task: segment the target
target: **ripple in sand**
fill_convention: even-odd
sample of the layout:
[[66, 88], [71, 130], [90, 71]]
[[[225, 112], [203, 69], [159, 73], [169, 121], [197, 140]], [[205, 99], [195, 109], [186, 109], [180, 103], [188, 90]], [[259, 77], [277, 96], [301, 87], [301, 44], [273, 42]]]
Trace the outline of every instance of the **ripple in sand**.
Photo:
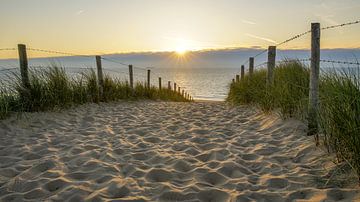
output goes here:
[[146, 174], [146, 177], [149, 181], [154, 182], [162, 182], [171, 181], [171, 180], [173, 177], [172, 173], [163, 169], [152, 169], [151, 171]]
[[185, 194], [177, 192], [165, 192], [161, 194], [159, 198], [159, 201], [169, 202], [178, 201], [191, 201], [195, 199], [196, 199], [196, 194], [192, 193]]
[[212, 190], [208, 190], [200, 191], [197, 195], [198, 199], [202, 202], [224, 202], [229, 201], [230, 197], [231, 196], [227, 193], [216, 189], [210, 189]]
[[208, 183], [212, 185], [220, 185], [225, 183], [228, 179], [224, 176], [220, 174], [219, 174], [216, 172], [210, 172], [206, 174], [202, 176], [201, 175], [200, 181]]
[[33, 200], [35, 199], [39, 199], [47, 195], [46, 194], [44, 191], [44, 190], [37, 188], [39, 189], [36, 189], [32, 190], [25, 194], [24, 193], [24, 198], [27, 199]]
[[266, 183], [269, 189], [281, 189], [286, 188], [289, 184], [288, 180], [281, 178], [270, 178], [272, 179], [268, 179]]
[[224, 175], [230, 178], [239, 178], [244, 176], [244, 174], [245, 173], [241, 172], [241, 168], [234, 163], [225, 163], [219, 170], [218, 168], [218, 172], [219, 172]]
[[194, 169], [194, 166], [193, 166], [187, 162], [183, 160], [178, 160], [174, 165], [174, 169], [181, 172], [188, 172], [193, 169]]
[[110, 198], [122, 198], [128, 196], [130, 194], [130, 190], [126, 185], [117, 183], [115, 182], [111, 182], [110, 184], [104, 192], [102, 193], [105, 197]]
[[49, 182], [44, 185], [44, 188], [50, 192], [54, 192], [59, 190], [62, 189], [70, 184], [70, 183], [62, 179], [57, 179], [53, 180]]

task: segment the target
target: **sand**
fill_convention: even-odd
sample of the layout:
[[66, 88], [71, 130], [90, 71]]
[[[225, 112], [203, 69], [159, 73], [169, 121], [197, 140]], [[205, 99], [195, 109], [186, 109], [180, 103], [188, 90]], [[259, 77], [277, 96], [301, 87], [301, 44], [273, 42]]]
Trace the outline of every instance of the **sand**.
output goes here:
[[355, 201], [360, 199], [358, 186], [340, 188], [331, 183], [329, 175], [330, 156], [320, 149], [315, 147], [311, 137], [307, 137], [304, 124], [295, 120], [283, 121], [275, 115], [265, 115], [254, 108], [245, 107], [230, 107], [221, 102], [176, 103], [174, 102], [126, 102], [96, 105], [90, 104], [60, 112], [37, 113], [27, 114], [20, 119], [15, 116], [0, 122], [0, 201], [110, 201], [114, 200], [123, 201], [273, 201]]

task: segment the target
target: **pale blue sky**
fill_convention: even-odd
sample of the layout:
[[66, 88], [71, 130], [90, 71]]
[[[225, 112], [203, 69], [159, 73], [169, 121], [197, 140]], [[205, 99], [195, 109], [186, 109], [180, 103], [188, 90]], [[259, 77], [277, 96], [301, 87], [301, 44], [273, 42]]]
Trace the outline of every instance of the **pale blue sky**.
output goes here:
[[[24, 43], [31, 47], [56, 50], [69, 51], [85, 54], [139, 51], [155, 51], [172, 50], [259, 46], [266, 47], [309, 29], [311, 22], [319, 22], [326, 26], [360, 19], [360, 0], [354, 0], [222, 0], [63, 0], [0, 0], [0, 24], [1, 30], [0, 47], [16, 47], [16, 43]], [[360, 24], [322, 33], [322, 48], [360, 48]], [[309, 35], [282, 48], [309, 48]]]

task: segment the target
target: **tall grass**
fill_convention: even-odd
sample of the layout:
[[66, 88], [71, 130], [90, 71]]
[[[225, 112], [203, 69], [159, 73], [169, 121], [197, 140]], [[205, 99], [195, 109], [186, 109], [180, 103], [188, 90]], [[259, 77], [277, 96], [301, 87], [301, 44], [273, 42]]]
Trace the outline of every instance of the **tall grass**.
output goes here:
[[244, 79], [237, 83], [232, 83], [230, 89], [227, 99], [228, 102], [235, 104], [254, 104], [258, 106], [263, 110], [268, 112], [275, 109], [279, 109], [283, 117], [292, 117], [301, 115], [307, 102], [307, 98], [309, 89], [309, 70], [297, 61], [289, 61], [279, 64], [274, 70], [274, 85], [268, 86], [266, 82], [267, 73], [265, 69], [256, 70], [251, 77], [247, 74]]
[[345, 71], [339, 73], [333, 73], [327, 74], [322, 77], [320, 90], [321, 102], [321, 107], [319, 115], [321, 127], [325, 135], [325, 142], [329, 150], [336, 152], [339, 160], [343, 160], [349, 163], [358, 174], [360, 178], [360, 86], [359, 75], [351, 74]]
[[[328, 147], [328, 151], [336, 153], [339, 160], [348, 163], [360, 177], [360, 79], [360, 73], [356, 74], [354, 73], [333, 71], [333, 72], [325, 74], [320, 77], [320, 97], [319, 122], [320, 130], [323, 135], [324, 139], [323, 143]], [[296, 61], [288, 61], [276, 66], [274, 70], [274, 82], [272, 86], [267, 86], [266, 81], [266, 70], [256, 70], [252, 76], [246, 75], [244, 79], [239, 82], [231, 84], [228, 96], [227, 101], [233, 104], [251, 104], [259, 106], [262, 110], [267, 111], [277, 110], [284, 118], [292, 117], [296, 117], [305, 121], [307, 116], [307, 107], [309, 91], [309, 68]]]
[[4, 119], [12, 112], [21, 112], [25, 111], [30, 112], [67, 108], [78, 104], [106, 102], [121, 100], [127, 100], [150, 99], [155, 100], [178, 101], [184, 102], [188, 100], [178, 93], [166, 89], [160, 90], [154, 87], [147, 88], [141, 83], [137, 83], [133, 90], [127, 83], [115, 78], [105, 75], [104, 82], [103, 96], [100, 98], [97, 77], [96, 73], [91, 69], [81, 73], [76, 76], [67, 74], [64, 68], [54, 66], [46, 68], [38, 68], [30, 70], [30, 87], [26, 88], [22, 85], [20, 75], [14, 74], [14, 82], [9, 87], [9, 84], [0, 83], [0, 119]]

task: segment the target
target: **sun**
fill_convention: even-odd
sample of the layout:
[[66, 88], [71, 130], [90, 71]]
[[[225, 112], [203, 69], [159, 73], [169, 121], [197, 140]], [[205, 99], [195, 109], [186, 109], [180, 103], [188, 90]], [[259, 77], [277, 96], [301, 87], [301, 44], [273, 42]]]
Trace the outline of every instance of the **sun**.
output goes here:
[[175, 51], [178, 55], [182, 56], [185, 55], [188, 50], [186, 50], [188, 49], [183, 46], [180, 46], [176, 48]]

